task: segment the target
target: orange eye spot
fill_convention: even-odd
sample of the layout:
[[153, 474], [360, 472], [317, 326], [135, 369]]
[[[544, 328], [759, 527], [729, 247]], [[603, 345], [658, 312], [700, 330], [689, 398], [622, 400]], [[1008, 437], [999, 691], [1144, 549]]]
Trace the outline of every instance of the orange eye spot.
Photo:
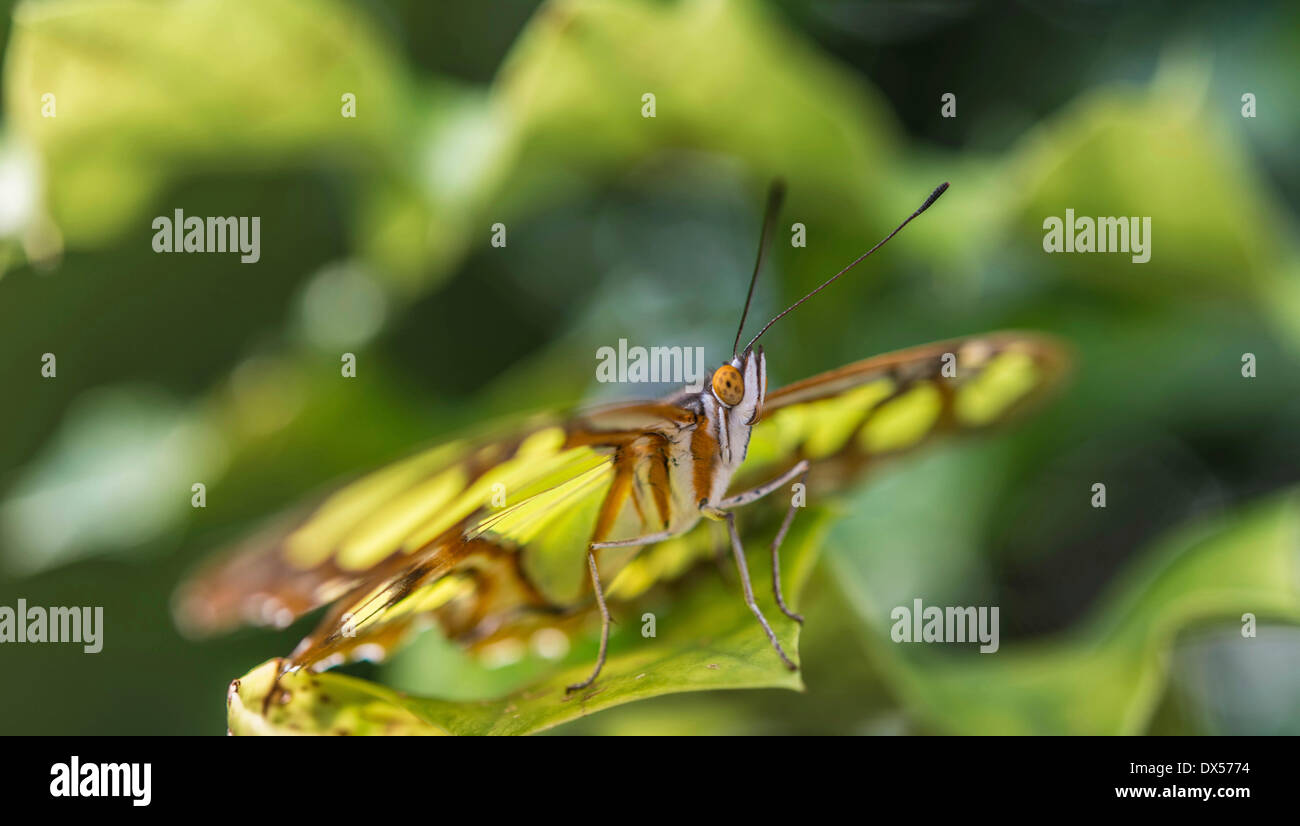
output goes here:
[[744, 394], [744, 384], [739, 370], [730, 364], [724, 364], [715, 371], [712, 378], [712, 389], [716, 397], [726, 405], [733, 406], [741, 402]]

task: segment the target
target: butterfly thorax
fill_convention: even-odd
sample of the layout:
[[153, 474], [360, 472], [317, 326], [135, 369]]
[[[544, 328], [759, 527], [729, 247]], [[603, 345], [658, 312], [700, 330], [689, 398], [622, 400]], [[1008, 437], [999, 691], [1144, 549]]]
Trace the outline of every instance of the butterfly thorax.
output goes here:
[[765, 360], [761, 349], [754, 353], [748, 352], [732, 360], [729, 365], [743, 383], [735, 404], [726, 404], [715, 389], [714, 374], [710, 375], [702, 391], [682, 395], [675, 404], [693, 415], [695, 423], [681, 428], [670, 437], [670, 473], [674, 504], [674, 528], [684, 529], [699, 519], [701, 505], [716, 505], [724, 497], [733, 477], [746, 458], [752, 428], [758, 418], [766, 388]]

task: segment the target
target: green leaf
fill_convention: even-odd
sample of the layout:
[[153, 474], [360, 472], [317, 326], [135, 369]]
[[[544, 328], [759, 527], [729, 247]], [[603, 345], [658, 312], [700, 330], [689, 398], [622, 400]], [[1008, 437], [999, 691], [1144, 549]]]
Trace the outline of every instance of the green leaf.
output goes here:
[[[897, 222], [898, 204], [918, 201], [940, 181], [928, 170], [919, 173], [901, 162], [901, 129], [882, 94], [806, 43], [778, 14], [759, 3], [718, 3], [700, 0], [667, 3], [644, 0], [610, 3], [583, 0], [553, 0], [541, 8], [514, 44], [493, 88], [493, 101], [510, 116], [518, 159], [495, 203], [498, 209], [553, 200], [556, 192], [573, 192], [577, 181], [594, 180], [640, 168], [654, 180], [658, 164], [669, 155], [697, 170], [696, 186], [717, 189], [732, 183], [738, 170], [762, 187], [776, 175], [792, 180], [788, 213], [827, 234], [800, 254], [807, 272], [834, 271], [843, 265], [844, 250], [861, 244], [861, 227]], [[901, 236], [895, 248], [929, 252], [934, 224], [919, 223], [911, 235]], [[649, 117], [647, 95], [653, 95], [654, 115]]]
[[[46, 196], [51, 213], [69, 242], [97, 243], [137, 225], [141, 214], [168, 184], [198, 171], [249, 170], [327, 161], [390, 167], [410, 118], [409, 81], [394, 54], [361, 13], [333, 0], [237, 2], [197, 0], [181, 4], [161, 4], [136, 0], [104, 0], [100, 2], [22, 3], [17, 7], [5, 70], [6, 118], [20, 136], [40, 153], [49, 176]], [[356, 95], [357, 118], [342, 117], [342, 94]], [[43, 95], [53, 94], [55, 117], [42, 116]]]
[[[594, 662], [596, 643], [591, 635], [555, 669], [531, 685], [500, 698], [468, 702], [415, 697], [354, 677], [331, 673], [286, 675], [281, 684], [289, 697], [262, 714], [262, 704], [274, 675], [275, 661], [264, 663], [232, 684], [228, 697], [228, 725], [232, 734], [525, 734], [544, 730], [606, 708], [656, 696], [690, 691], [772, 687], [803, 690], [800, 673], [786, 670], [741, 598], [738, 585], [705, 567], [680, 585], [613, 609], [615, 620], [607, 663], [597, 683], [583, 691], [567, 695], [564, 688], [587, 677]], [[799, 514], [783, 547], [783, 584], [788, 600], [795, 605], [814, 564], [831, 518], [826, 512], [810, 508]], [[779, 612], [772, 597], [766, 541], [750, 540], [750, 568], [759, 604], [787, 651], [797, 660], [798, 626]], [[647, 612], [656, 613], [656, 637], [642, 638], [642, 616]]]
[[1064, 219], [1067, 207], [1077, 216], [1139, 216], [1151, 219], [1154, 249], [1137, 278], [1125, 257], [1126, 266], [1099, 266], [1096, 256], [1053, 255], [1050, 266], [1067, 278], [1108, 291], [1158, 298], [1207, 295], [1240, 301], [1243, 294], [1269, 302], [1290, 273], [1294, 252], [1288, 245], [1279, 207], [1272, 203], [1245, 146], [1232, 134], [1206, 89], [1209, 67], [1199, 60], [1167, 58], [1150, 88], [1104, 87], [1083, 96], [1027, 134], [1007, 156], [1003, 176], [1014, 192], [1005, 226], [1022, 249], [1038, 250], [1044, 238], [1044, 220], [1048, 215]]
[[[1240, 625], [1243, 614], [1253, 613], [1261, 620], [1300, 621], [1300, 492], [1290, 492], [1215, 521], [1179, 529], [1141, 556], [1084, 624], [1054, 639], [1005, 645], [996, 654], [961, 656], [944, 655], [923, 646], [892, 643], [890, 636], [892, 600], [880, 599], [841, 544], [832, 539], [828, 557], [837, 578], [857, 610], [872, 654], [886, 680], [915, 716], [944, 732], [970, 734], [1132, 734], [1144, 732], [1164, 692], [1169, 655], [1178, 635], [1197, 625], [1219, 622]], [[1239, 644], [1252, 645], [1253, 639], [1242, 637]]]
[[[668, 4], [646, 0], [617, 3], [557, 0], [546, 5], [524, 31], [504, 65], [498, 86], [501, 102], [513, 112], [530, 147], [581, 166], [606, 164], [664, 147], [686, 147], [735, 153], [772, 172], [806, 171], [808, 177], [839, 190], [844, 177], [878, 181], [890, 172], [881, 162], [898, 152], [898, 128], [881, 95], [863, 87], [852, 76], [798, 39], [774, 13], [755, 3], [715, 3], [696, 0]], [[655, 112], [649, 117], [646, 94], [654, 95]], [[584, 147], [574, 146], [573, 137], [585, 135]]]

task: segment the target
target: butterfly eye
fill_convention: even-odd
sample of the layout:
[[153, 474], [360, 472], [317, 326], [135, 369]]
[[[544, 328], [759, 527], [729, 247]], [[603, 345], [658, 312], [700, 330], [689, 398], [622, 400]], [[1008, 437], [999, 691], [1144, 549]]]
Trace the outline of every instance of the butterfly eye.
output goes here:
[[726, 405], [733, 406], [740, 403], [744, 394], [744, 384], [739, 370], [732, 365], [724, 364], [715, 371], [712, 378], [712, 388], [716, 397]]

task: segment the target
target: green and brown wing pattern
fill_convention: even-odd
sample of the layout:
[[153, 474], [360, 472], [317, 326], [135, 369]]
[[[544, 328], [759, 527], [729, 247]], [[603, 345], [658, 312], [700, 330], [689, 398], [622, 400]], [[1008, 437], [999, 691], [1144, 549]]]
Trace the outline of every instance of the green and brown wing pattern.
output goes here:
[[[663, 431], [675, 426], [681, 411], [658, 403], [610, 406], [564, 422], [553, 418], [535, 420], [505, 438], [456, 441], [396, 463], [346, 485], [300, 515], [268, 529], [188, 582], [177, 594], [177, 616], [183, 627], [196, 632], [215, 632], [243, 623], [285, 625], [308, 611], [333, 602], [316, 630], [303, 641], [293, 659], [293, 665], [326, 667], [349, 657], [374, 658], [414, 626], [436, 620], [448, 636], [469, 641], [486, 636], [522, 612], [561, 613], [586, 599], [585, 553], [592, 540], [629, 538], [662, 529], [670, 503], [662, 451]], [[614, 575], [636, 547], [603, 550], [601, 567]]]
[[925, 345], [867, 359], [781, 388], [767, 395], [762, 417], [753, 430], [747, 460], [732, 489], [739, 489], [774, 476], [804, 458], [812, 464], [811, 480], [823, 488], [850, 485], [870, 463], [920, 446], [943, 434], [984, 429], [1002, 423], [1049, 393], [1065, 375], [1069, 358], [1058, 342], [1037, 334], [1004, 332]]

